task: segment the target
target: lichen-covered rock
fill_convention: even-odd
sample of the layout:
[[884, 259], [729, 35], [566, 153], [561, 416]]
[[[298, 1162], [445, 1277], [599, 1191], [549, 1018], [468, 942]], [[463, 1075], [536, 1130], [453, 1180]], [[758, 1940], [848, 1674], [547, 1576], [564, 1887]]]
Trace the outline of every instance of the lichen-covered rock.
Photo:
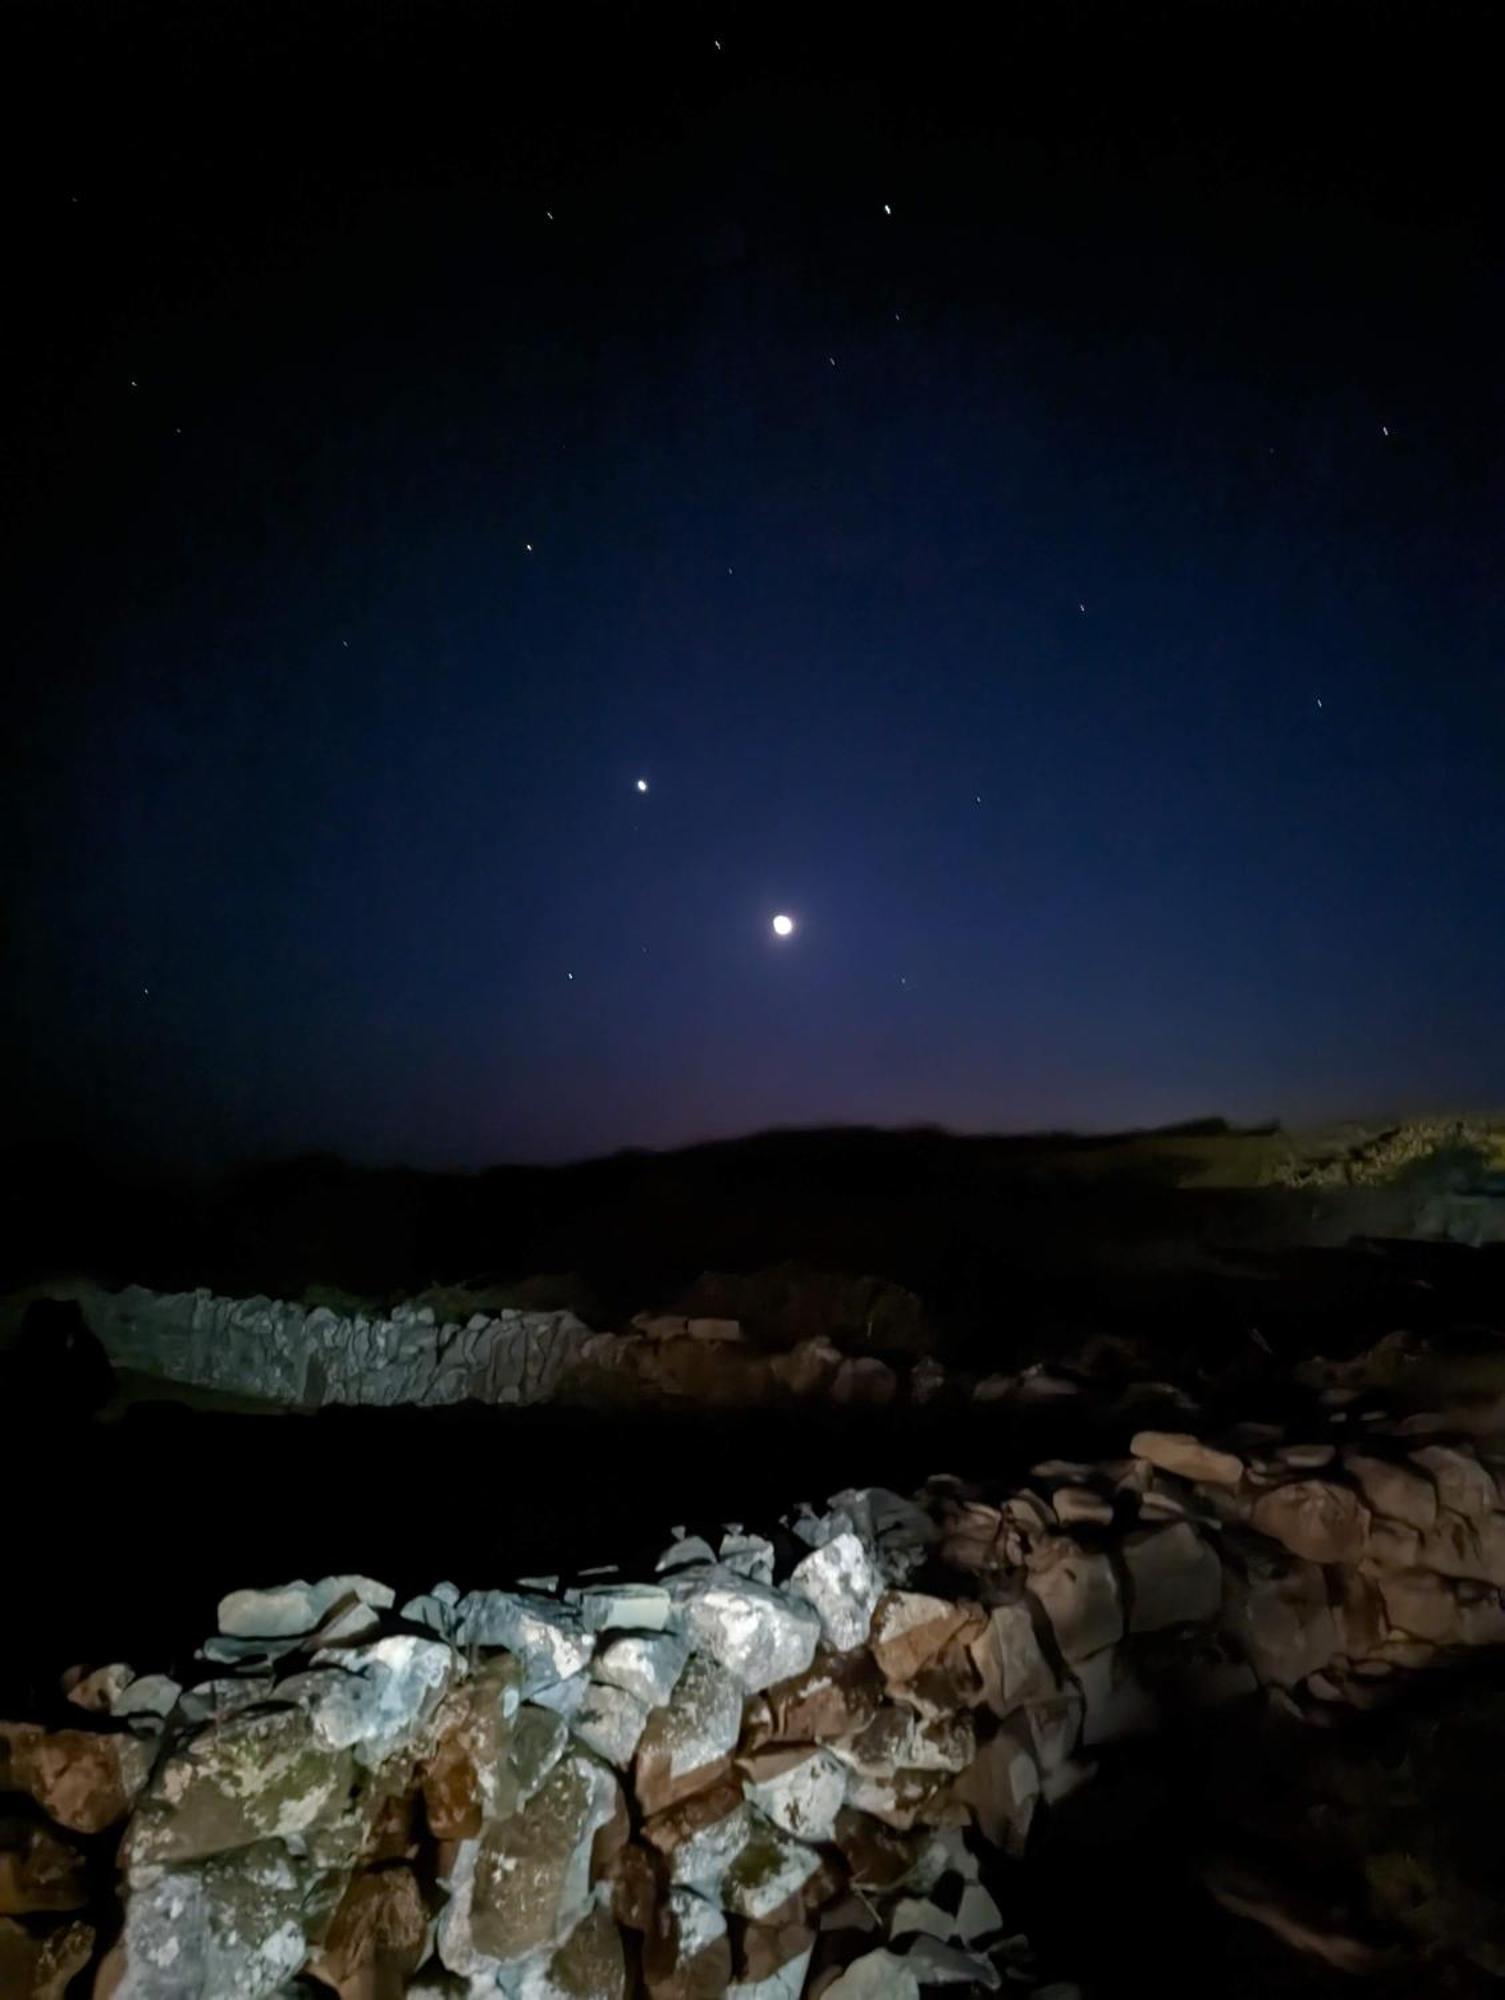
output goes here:
[[[474, 1675], [446, 1694], [433, 1720], [434, 1744], [419, 1777], [429, 1826], [438, 1839], [449, 1840], [478, 1836], [484, 1820], [512, 1809], [518, 1801], [519, 1785], [515, 1767], [509, 1769], [508, 1751], [514, 1744], [513, 1718], [518, 1715], [521, 1670], [510, 1656], [500, 1655], [481, 1663]], [[554, 1731], [559, 1753], [563, 1751], [562, 1728]]]
[[573, 1732], [586, 1747], [618, 1769], [624, 1769], [631, 1764], [648, 1719], [649, 1709], [638, 1697], [624, 1689], [602, 1682], [593, 1682], [587, 1687], [579, 1708], [570, 1719]]
[[469, 1917], [470, 1937], [477, 1952], [505, 1964], [562, 1938], [585, 1913], [590, 1897], [591, 1845], [598, 1830], [610, 1822], [619, 1805], [619, 1787], [609, 1768], [580, 1751], [567, 1752], [536, 1792], [514, 1814], [485, 1828], [475, 1855]]
[[319, 1734], [310, 1715], [297, 1708], [241, 1713], [174, 1746], [156, 1768], [127, 1830], [122, 1855], [130, 1872], [199, 1860], [256, 1843], [297, 1837], [338, 1816], [351, 1790], [356, 1768], [350, 1748], [334, 1746]]
[[608, 1907], [598, 1903], [588, 1910], [567, 1937], [545, 1961], [525, 1966], [515, 1984], [515, 2000], [625, 2000], [628, 1989], [627, 1970], [621, 1935]]
[[309, 1969], [322, 1983], [333, 1988], [345, 2000], [365, 2000], [374, 1992], [399, 1990], [422, 1956], [427, 1930], [427, 1915], [416, 1878], [410, 1868], [402, 1866], [356, 1874], [347, 1887]]
[[675, 1847], [669, 1859], [671, 1883], [692, 1889], [731, 1914], [757, 1921], [783, 1909], [820, 1869], [820, 1857], [743, 1802], [724, 1817], [700, 1828]]

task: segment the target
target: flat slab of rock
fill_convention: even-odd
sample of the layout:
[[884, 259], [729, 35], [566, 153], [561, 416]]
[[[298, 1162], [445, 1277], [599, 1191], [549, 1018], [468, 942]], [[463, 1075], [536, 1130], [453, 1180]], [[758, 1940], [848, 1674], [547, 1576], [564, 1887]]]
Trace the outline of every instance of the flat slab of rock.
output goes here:
[[1280, 1543], [1297, 1556], [1319, 1564], [1358, 1562], [1366, 1551], [1371, 1513], [1353, 1489], [1313, 1477], [1284, 1484], [1260, 1495], [1251, 1508], [1251, 1525]]
[[352, 1602], [378, 1610], [391, 1609], [396, 1595], [390, 1588], [362, 1575], [331, 1576], [313, 1584], [300, 1580], [266, 1590], [240, 1589], [220, 1600], [217, 1623], [222, 1635], [248, 1638], [294, 1638], [315, 1632], [335, 1609]]
[[1214, 1485], [1237, 1486], [1243, 1477], [1243, 1463], [1236, 1455], [1205, 1445], [1189, 1433], [1146, 1430], [1135, 1434], [1130, 1443], [1130, 1452], [1162, 1470], [1193, 1481]]

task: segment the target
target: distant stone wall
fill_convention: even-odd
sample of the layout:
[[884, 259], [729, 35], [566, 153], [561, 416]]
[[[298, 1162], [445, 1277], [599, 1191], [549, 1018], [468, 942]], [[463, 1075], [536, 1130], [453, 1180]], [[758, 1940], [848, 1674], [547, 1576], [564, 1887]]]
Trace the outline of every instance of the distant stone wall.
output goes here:
[[474, 1400], [497, 1404], [528, 1404], [548, 1399], [592, 1332], [569, 1311], [476, 1313], [463, 1323], [441, 1321], [430, 1306], [402, 1305], [389, 1316], [341, 1313], [258, 1297], [242, 1300], [211, 1295], [206, 1289], [169, 1295], [131, 1286], [117, 1293], [91, 1292], [79, 1299], [87, 1320], [115, 1365], [170, 1380], [300, 1406], [335, 1404], [432, 1406]]

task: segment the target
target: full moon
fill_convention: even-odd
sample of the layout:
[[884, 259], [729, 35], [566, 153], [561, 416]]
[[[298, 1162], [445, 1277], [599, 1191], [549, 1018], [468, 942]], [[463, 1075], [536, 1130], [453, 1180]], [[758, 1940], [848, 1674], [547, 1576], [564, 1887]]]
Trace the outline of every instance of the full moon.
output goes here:
[[772, 928], [775, 934], [781, 938], [790, 936], [793, 932], [795, 927], [793, 917], [782, 913], [774, 916], [772, 920]]

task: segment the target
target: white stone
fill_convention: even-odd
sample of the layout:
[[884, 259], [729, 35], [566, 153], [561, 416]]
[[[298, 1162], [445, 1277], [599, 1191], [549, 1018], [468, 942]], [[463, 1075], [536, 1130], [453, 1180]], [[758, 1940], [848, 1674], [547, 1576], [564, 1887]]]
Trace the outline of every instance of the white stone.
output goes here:
[[855, 1532], [847, 1531], [832, 1537], [797, 1564], [789, 1580], [788, 1590], [810, 1603], [818, 1614], [826, 1641], [837, 1651], [848, 1651], [866, 1642], [875, 1608], [885, 1583], [863, 1542]]
[[459, 1667], [454, 1653], [443, 1642], [410, 1635], [393, 1635], [364, 1647], [316, 1652], [311, 1669], [279, 1684], [278, 1696], [296, 1702], [307, 1711], [320, 1738], [332, 1748], [354, 1748], [358, 1761], [372, 1769], [397, 1752], [414, 1744], [433, 1715]]
[[648, 1708], [643, 1702], [623, 1688], [600, 1682], [591, 1682], [572, 1720], [573, 1733], [589, 1748], [619, 1769], [624, 1769], [632, 1760], [647, 1720]]
[[168, 1675], [156, 1674], [135, 1678], [121, 1691], [112, 1704], [111, 1713], [118, 1718], [127, 1719], [148, 1715], [165, 1719], [177, 1705], [182, 1693], [180, 1685]]
[[661, 1574], [693, 1564], [714, 1563], [717, 1557], [709, 1542], [697, 1535], [678, 1537], [659, 1559], [656, 1565], [656, 1571]]
[[524, 1695], [572, 1677], [588, 1664], [594, 1649], [594, 1636], [585, 1632], [575, 1609], [549, 1599], [500, 1590], [469, 1593], [458, 1605], [455, 1632], [457, 1645], [506, 1648], [522, 1665]]
[[836, 1980], [825, 1988], [823, 2000], [920, 2000], [920, 1985], [914, 1973], [899, 1955], [879, 1949], [854, 1960]]
[[723, 1535], [720, 1546], [720, 1561], [727, 1567], [764, 1585], [772, 1585], [774, 1570], [774, 1546], [763, 1536], [745, 1533], [738, 1529], [730, 1529]]
[[608, 1643], [595, 1658], [591, 1670], [594, 1678], [628, 1691], [651, 1709], [668, 1703], [689, 1656], [688, 1642], [676, 1634], [665, 1633], [648, 1636], [627, 1636]]
[[811, 1944], [761, 1980], [734, 1982], [725, 1989], [723, 2000], [796, 2000], [803, 1991], [813, 1949]]
[[301, 1636], [316, 1631], [328, 1614], [350, 1597], [377, 1609], [390, 1609], [396, 1596], [389, 1587], [360, 1575], [336, 1575], [312, 1584], [302, 1580], [266, 1590], [244, 1589], [232, 1592], [221, 1600], [218, 1609], [218, 1631], [232, 1637], [265, 1639]]
[[694, 1832], [674, 1849], [670, 1857], [670, 1881], [697, 1890], [732, 1914], [755, 1921], [770, 1915], [800, 1890], [820, 1866], [819, 1856], [743, 1803], [721, 1820]]
[[812, 1662], [821, 1631], [819, 1618], [811, 1607], [716, 1564], [673, 1574], [668, 1581], [675, 1601], [672, 1623], [697, 1648], [704, 1651], [738, 1679], [746, 1691], [752, 1694], [805, 1671]]
[[569, 1593], [568, 1601], [577, 1605], [585, 1631], [593, 1633], [624, 1630], [661, 1632], [667, 1627], [671, 1606], [669, 1592], [660, 1585], [619, 1583], [594, 1585]]
[[833, 1840], [836, 1817], [845, 1800], [847, 1782], [845, 1768], [825, 1750], [815, 1748], [783, 1771], [758, 1780], [748, 1779], [744, 1782], [744, 1795], [773, 1823], [797, 1838], [817, 1843]]

